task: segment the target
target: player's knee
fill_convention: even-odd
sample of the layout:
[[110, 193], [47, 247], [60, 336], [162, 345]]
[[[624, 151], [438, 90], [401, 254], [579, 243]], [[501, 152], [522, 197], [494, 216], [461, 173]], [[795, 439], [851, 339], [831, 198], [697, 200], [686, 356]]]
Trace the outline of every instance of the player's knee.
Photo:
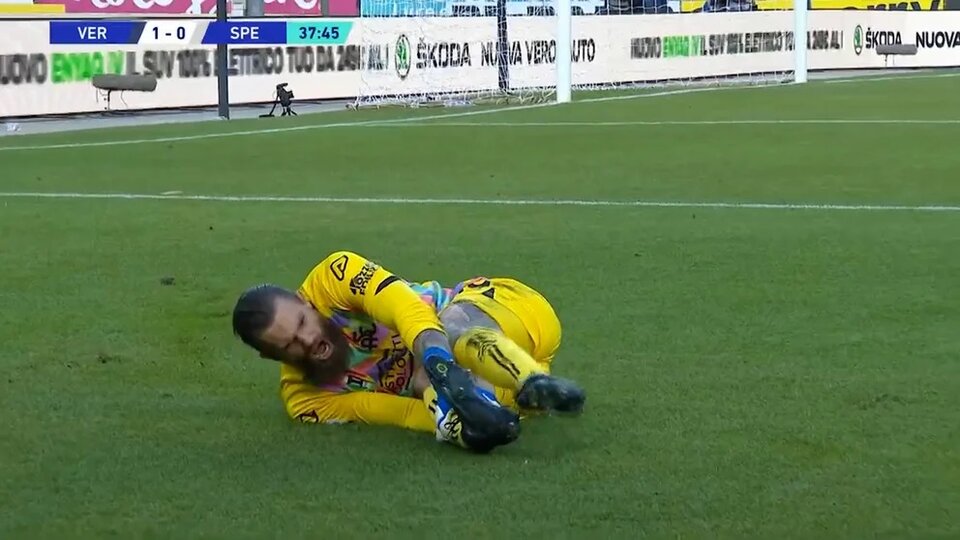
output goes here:
[[492, 330], [499, 330], [499, 327], [494, 320], [477, 307], [467, 303], [456, 303], [448, 306], [439, 313], [440, 320], [452, 346], [464, 335], [475, 328], [484, 328]]

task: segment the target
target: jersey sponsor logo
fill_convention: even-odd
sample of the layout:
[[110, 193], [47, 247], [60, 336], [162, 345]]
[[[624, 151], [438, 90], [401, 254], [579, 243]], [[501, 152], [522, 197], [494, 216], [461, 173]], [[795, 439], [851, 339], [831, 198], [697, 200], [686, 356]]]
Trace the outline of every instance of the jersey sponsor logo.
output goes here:
[[413, 362], [405, 349], [396, 349], [384, 352], [384, 357], [380, 364], [385, 368], [381, 370], [380, 382], [380, 386], [383, 391], [394, 394], [400, 394], [405, 390], [411, 378]]
[[347, 267], [349, 259], [348, 255], [342, 255], [331, 263], [329, 267], [331, 271], [334, 276], [339, 281], [343, 281], [345, 278], [345, 274]]
[[372, 262], [368, 261], [363, 266], [359, 272], [350, 281], [349, 285], [351, 292], [355, 295], [365, 295], [367, 287], [374, 274], [379, 267], [378, 265]]

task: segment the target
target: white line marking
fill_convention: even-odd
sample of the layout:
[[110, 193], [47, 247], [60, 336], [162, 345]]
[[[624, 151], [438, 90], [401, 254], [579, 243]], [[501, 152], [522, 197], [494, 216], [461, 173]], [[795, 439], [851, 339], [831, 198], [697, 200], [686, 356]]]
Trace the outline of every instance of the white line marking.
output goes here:
[[[393, 124], [394, 127], [423, 127], [432, 126], [455, 127], [604, 127], [627, 126], [701, 126], [724, 125], [787, 125], [792, 124], [805, 125], [867, 125], [871, 124], [914, 125], [953, 125], [960, 124], [960, 119], [946, 119], [934, 120], [916, 119], [890, 120], [860, 119], [777, 119], [775, 120], [676, 120], [652, 121], [553, 121], [511, 122], [447, 122], [442, 120], [434, 122], [410, 122], [402, 124]], [[369, 127], [391, 127], [373, 125]]]
[[184, 192], [180, 191], [167, 191], [160, 194], [166, 196], [176, 195], [180, 195]]
[[[44, 150], [78, 148], [189, 141], [242, 136], [291, 132], [308, 130], [351, 127], [371, 127], [386, 126], [415, 121], [450, 118], [460, 118], [556, 106], [556, 103], [550, 102], [458, 112], [454, 113], [392, 119], [320, 124], [205, 134], [157, 138], [62, 144], [0, 147], [0, 152], [22, 150]], [[672, 90], [659, 92], [600, 97], [578, 100], [572, 103], [588, 103], [678, 95], [699, 92], [736, 89], [742, 87], [708, 87], [700, 88]]]
[[[643, 98], [682, 95], [694, 93], [730, 90], [756, 89], [763, 88], [775, 88], [784, 86], [783, 84], [774, 82], [763, 84], [748, 84], [736, 85], [730, 84], [723, 86], [701, 86], [690, 88], [633, 94], [628, 94], [578, 99], [573, 101], [574, 104], [607, 102]], [[631, 90], [628, 86], [621, 90]], [[633, 90], [642, 90], [641, 86]], [[615, 91], [618, 89], [611, 89]]]
[[[66, 149], [189, 141], [242, 136], [281, 133], [320, 129], [373, 126], [383, 126], [395, 124], [404, 125], [409, 122], [422, 122], [428, 120], [450, 118], [460, 118], [556, 106], [554, 102], [511, 106], [417, 117], [408, 117], [384, 120], [376, 120], [295, 126], [169, 137], [95, 142], [15, 146], [0, 146], [0, 152], [15, 151]], [[720, 86], [711, 86], [622, 95], [606, 96], [576, 100], [563, 106], [591, 103], [670, 96], [704, 92], [764, 88], [780, 88], [788, 85], [778, 83], [764, 84]]]
[[0, 192], [0, 198], [58, 199], [133, 200], [213, 201], [222, 202], [284, 202], [307, 203], [350, 204], [444, 205], [538, 206], [621, 207], [680, 208], [751, 209], [791, 210], [858, 211], [960, 212], [960, 205], [902, 205], [803, 203], [722, 202], [618, 200], [595, 200], [561, 199], [555, 200], [509, 199], [453, 198], [449, 199], [429, 198], [317, 197], [291, 196], [238, 196], [216, 195], [167, 195], [124, 193], [88, 193]]
[[455, 113], [393, 119], [306, 125], [204, 134], [143, 139], [119, 140], [111, 141], [24, 146], [0, 147], [0, 151], [33, 150], [44, 150], [74, 148], [82, 148], [139, 144], [190, 141], [240, 136], [268, 134], [343, 127], [360, 127], [370, 125], [386, 125], [414, 120], [424, 120], [448, 118], [466, 117], [483, 114], [491, 114], [508, 111], [529, 109], [552, 106], [552, 103], [535, 104]]
[[913, 74], [893, 75], [873, 77], [851, 78], [847, 78], [828, 80], [822, 81], [828, 84], [844, 84], [858, 82], [864, 82], [885, 81], [903, 79], [924, 79], [947, 78], [956, 77], [960, 76], [960, 71], [955, 72], [928, 74], [930, 73], [918, 74]]

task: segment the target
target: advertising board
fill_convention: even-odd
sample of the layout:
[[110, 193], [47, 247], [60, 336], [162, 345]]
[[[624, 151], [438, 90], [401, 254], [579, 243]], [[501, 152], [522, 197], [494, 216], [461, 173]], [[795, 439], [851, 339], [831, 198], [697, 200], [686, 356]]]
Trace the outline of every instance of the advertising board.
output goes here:
[[[356, 19], [344, 45], [293, 45], [231, 46], [228, 53], [230, 102], [235, 104], [271, 102], [276, 84], [287, 83], [298, 99], [351, 98], [358, 95], [406, 95], [497, 89], [499, 79], [496, 18], [459, 18], [429, 18]], [[619, 83], [785, 72], [792, 70], [794, 42], [791, 12], [753, 12], [749, 13], [576, 17], [572, 27], [572, 77], [574, 85], [615, 85]], [[50, 45], [46, 21], [0, 21], [0, 117], [89, 112], [105, 108], [103, 97], [91, 84], [92, 76], [103, 73], [156, 75], [156, 91], [114, 93], [111, 105], [117, 109], [147, 109], [214, 105], [217, 101], [215, 45]], [[845, 10], [809, 13], [807, 40], [810, 70], [875, 68], [893, 65], [900, 67], [939, 67], [960, 65], [960, 13], [864, 11]], [[554, 17], [518, 17], [509, 19], [506, 59], [512, 88], [554, 85], [556, 50]], [[888, 59], [876, 54], [876, 45], [889, 43], [918, 44], [918, 55]]]

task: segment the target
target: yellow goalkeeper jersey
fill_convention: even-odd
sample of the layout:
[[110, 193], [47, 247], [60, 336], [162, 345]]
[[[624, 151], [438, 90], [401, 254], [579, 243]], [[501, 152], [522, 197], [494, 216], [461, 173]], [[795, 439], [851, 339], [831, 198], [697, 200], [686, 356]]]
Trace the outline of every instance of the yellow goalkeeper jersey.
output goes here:
[[284, 364], [281, 368], [281, 396], [291, 417], [310, 422], [339, 422], [360, 421], [368, 423], [389, 424], [426, 431], [433, 430], [434, 422], [423, 401], [410, 397], [414, 364], [412, 351], [414, 339], [426, 329], [442, 329], [437, 313], [446, 306], [458, 290], [441, 287], [438, 282], [409, 283], [377, 264], [353, 252], [339, 251], [330, 255], [312, 269], [297, 292], [324, 316], [332, 320], [346, 337], [351, 349], [348, 369], [340, 381], [319, 387], [307, 382], [299, 369]]

